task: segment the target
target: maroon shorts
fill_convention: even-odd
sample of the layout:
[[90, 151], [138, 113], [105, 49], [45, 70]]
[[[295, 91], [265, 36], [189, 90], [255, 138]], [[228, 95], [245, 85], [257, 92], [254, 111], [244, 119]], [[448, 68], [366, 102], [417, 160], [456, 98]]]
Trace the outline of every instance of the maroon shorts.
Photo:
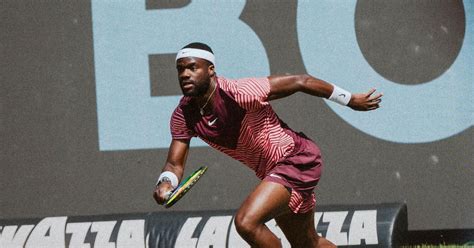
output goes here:
[[292, 152], [280, 160], [273, 169], [268, 172], [264, 180], [278, 183], [292, 190], [289, 205], [290, 209], [295, 213], [304, 213], [313, 209], [316, 202], [314, 190], [320, 179], [323, 167], [320, 150], [315, 143], [302, 133], [292, 133], [292, 136], [295, 142], [295, 146]]

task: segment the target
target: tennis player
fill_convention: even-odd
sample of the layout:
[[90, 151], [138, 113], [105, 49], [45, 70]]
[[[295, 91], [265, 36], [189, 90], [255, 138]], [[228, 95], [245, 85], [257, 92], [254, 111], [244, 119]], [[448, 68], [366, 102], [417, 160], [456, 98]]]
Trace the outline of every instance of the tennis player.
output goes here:
[[382, 94], [375, 94], [374, 88], [363, 94], [353, 94], [339, 87], [308, 75], [296, 75], [274, 76], [259, 78], [230, 79], [215, 75], [215, 57], [210, 47], [202, 43], [191, 43], [183, 48], [177, 53], [176, 62], [178, 77], [183, 96], [171, 117], [171, 132], [172, 138], [165, 166], [157, 182], [154, 197], [158, 204], [163, 204], [171, 190], [175, 188], [182, 177], [191, 139], [197, 136], [214, 148], [241, 162], [253, 170], [262, 181], [246, 199], [236, 213], [235, 223], [238, 233], [253, 247], [281, 247], [280, 241], [264, 224], [273, 217], [293, 247], [336, 247], [333, 243], [318, 235], [315, 229], [314, 220], [315, 199], [314, 190], [320, 178], [323, 165], [319, 148], [310, 138], [289, 128], [277, 115], [272, 108], [269, 101], [285, 97], [297, 92], [302, 92], [331, 100], [355, 110], [366, 111], [378, 109]]

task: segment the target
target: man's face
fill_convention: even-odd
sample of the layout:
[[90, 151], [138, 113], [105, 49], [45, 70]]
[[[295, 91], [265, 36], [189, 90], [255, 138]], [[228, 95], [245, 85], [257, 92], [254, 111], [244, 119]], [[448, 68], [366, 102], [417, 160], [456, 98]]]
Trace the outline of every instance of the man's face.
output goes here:
[[203, 96], [209, 88], [211, 77], [214, 73], [214, 66], [205, 60], [203, 59], [192, 57], [186, 57], [178, 60], [176, 66], [178, 74], [178, 78], [183, 95], [196, 97], [197, 96]]

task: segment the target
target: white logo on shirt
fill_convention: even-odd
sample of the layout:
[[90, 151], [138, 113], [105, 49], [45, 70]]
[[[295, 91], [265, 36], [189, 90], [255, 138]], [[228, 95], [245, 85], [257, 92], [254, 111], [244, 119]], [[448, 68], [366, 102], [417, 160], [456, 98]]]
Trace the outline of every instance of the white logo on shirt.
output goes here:
[[214, 124], [218, 119], [218, 118], [217, 116], [214, 120], [210, 121], [208, 121], [208, 125], [210, 126], [214, 125]]

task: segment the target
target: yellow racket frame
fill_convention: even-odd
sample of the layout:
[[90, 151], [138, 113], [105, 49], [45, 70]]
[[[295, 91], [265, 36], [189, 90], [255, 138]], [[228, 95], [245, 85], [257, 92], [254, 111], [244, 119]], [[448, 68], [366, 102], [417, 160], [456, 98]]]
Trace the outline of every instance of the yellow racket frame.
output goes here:
[[179, 184], [177, 188], [172, 192], [168, 199], [164, 204], [166, 208], [168, 208], [172, 206], [180, 199], [185, 195], [207, 170], [208, 166], [202, 166], [194, 172]]

